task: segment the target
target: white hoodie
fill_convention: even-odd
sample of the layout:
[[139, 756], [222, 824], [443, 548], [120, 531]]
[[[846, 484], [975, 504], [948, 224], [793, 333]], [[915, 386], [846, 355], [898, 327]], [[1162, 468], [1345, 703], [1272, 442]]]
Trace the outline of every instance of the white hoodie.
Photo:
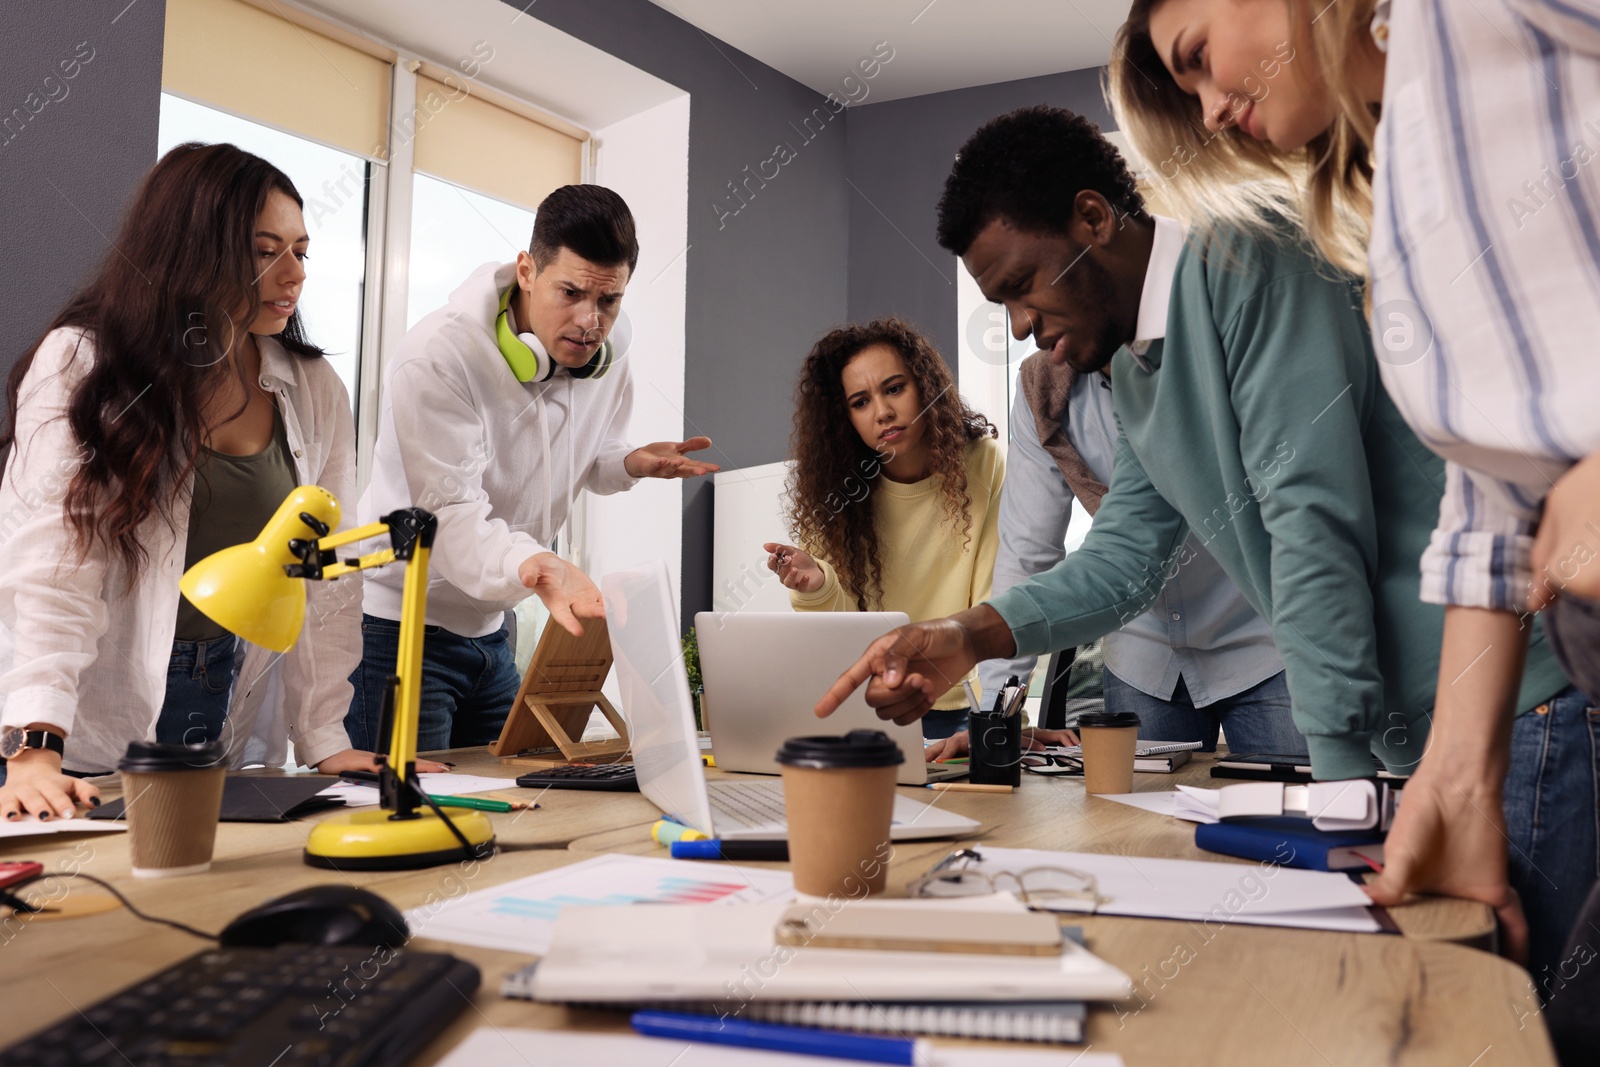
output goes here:
[[[431, 555], [426, 622], [462, 636], [481, 637], [501, 627], [504, 613], [531, 594], [517, 574], [521, 562], [547, 548], [565, 522], [580, 487], [604, 495], [631, 488], [635, 483], [622, 464], [632, 447], [623, 437], [631, 413], [632, 387], [626, 349], [600, 379], [575, 379], [561, 369], [547, 382], [520, 383], [499, 350], [494, 333], [501, 294], [515, 283], [515, 262], [479, 267], [450, 297], [448, 304], [424, 317], [403, 338], [386, 374], [372, 479], [358, 506], [361, 523], [373, 522], [392, 510], [415, 505], [433, 512], [439, 522]], [[404, 568], [394, 566], [366, 572], [364, 610], [375, 617], [399, 620]]]

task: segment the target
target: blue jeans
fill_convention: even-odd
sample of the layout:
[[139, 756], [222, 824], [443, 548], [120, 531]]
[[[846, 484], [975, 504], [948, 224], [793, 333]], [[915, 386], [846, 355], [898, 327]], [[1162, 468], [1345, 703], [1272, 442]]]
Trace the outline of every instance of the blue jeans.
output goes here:
[[1600, 722], [1600, 712], [1580, 690], [1570, 686], [1548, 701], [1514, 719], [1503, 806], [1507, 827], [1510, 882], [1520, 895], [1530, 926], [1530, 973], [1542, 994], [1555, 973], [1566, 939], [1600, 870]]
[[1294, 725], [1285, 676], [1283, 671], [1250, 688], [1196, 709], [1181, 676], [1170, 699], [1162, 700], [1137, 689], [1106, 668], [1103, 672], [1105, 710], [1112, 712], [1131, 711], [1140, 715], [1139, 738], [1177, 742], [1201, 741], [1205, 752], [1215, 752], [1220, 728], [1225, 728], [1231, 753], [1307, 754], [1306, 742]]
[[[498, 739], [521, 683], [506, 627], [481, 638], [465, 638], [437, 626], [425, 626], [417, 751], [484, 746]], [[398, 657], [399, 622], [363, 615], [363, 659], [350, 678], [355, 691], [344, 723], [354, 748], [386, 753], [390, 740], [381, 723], [383, 705]]]
[[221, 737], [228, 714], [237, 638], [230, 634], [219, 639], [196, 642], [175, 640], [169, 663], [165, 698], [156, 726], [156, 741], [168, 744], [198, 744], [214, 741]]

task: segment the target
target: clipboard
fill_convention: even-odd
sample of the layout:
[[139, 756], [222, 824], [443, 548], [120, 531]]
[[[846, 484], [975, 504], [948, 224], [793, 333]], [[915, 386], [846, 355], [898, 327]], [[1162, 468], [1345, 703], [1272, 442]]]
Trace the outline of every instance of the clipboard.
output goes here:
[[[584, 635], [576, 638], [555, 622], [546, 624], [499, 738], [487, 747], [502, 763], [544, 769], [578, 763], [623, 763], [630, 750], [629, 732], [621, 716], [601, 690], [614, 662], [605, 618], [583, 620]], [[585, 742], [580, 739], [594, 709], [598, 709], [619, 736], [614, 739]]]

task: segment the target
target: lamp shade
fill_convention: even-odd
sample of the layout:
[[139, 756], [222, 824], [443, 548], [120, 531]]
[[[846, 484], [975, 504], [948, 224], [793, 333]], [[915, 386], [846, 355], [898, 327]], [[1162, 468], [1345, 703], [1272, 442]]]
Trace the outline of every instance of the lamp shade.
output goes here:
[[288, 546], [291, 539], [315, 540], [320, 535], [300, 517], [305, 513], [334, 529], [340, 524], [341, 508], [334, 496], [318, 486], [299, 486], [289, 494], [254, 541], [224, 549], [196, 562], [181, 578], [180, 590], [198, 610], [233, 634], [253, 644], [283, 653], [295, 645], [304, 621], [307, 598], [304, 580], [288, 576], [284, 567], [300, 561]]

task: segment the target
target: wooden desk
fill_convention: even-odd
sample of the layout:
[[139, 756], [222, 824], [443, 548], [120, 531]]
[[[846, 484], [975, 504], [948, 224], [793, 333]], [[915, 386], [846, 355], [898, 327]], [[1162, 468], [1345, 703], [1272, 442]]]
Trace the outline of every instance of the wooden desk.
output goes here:
[[[1551, 1064], [1553, 1059], [1525, 972], [1496, 956], [1429, 937], [1481, 937], [1484, 916], [1455, 902], [1424, 901], [1395, 912], [1410, 937], [1355, 935], [1236, 926], [1207, 930], [1184, 922], [1088, 917], [1083, 921], [1092, 948], [1133, 977], [1141, 999], [1090, 1013], [1089, 1041], [1095, 1049], [1119, 1051], [1130, 1065], [1217, 1063], [1439, 1064], [1451, 1067]], [[125, 835], [40, 838], [0, 845], [0, 859], [38, 859], [53, 871], [71, 863], [117, 884], [141, 909], [213, 930], [264, 899], [301, 887], [340, 879], [373, 888], [404, 910], [559, 866], [608, 850], [665, 855], [647, 836], [657, 811], [637, 794], [548, 791], [538, 811], [492, 816], [502, 843], [521, 848], [480, 864], [418, 871], [344, 875], [308, 867], [299, 858], [310, 823], [221, 825], [212, 871], [171, 881], [131, 879]], [[0, 928], [0, 1045], [7, 1044], [199, 949], [203, 943], [169, 928], [141, 922], [121, 908], [105, 914], [57, 922], [16, 922]], [[990, 823], [980, 839], [998, 845], [1195, 857], [1191, 829], [1158, 816], [1084, 796], [1080, 782], [1028, 778], [1017, 796], [915, 792], [916, 799], [937, 802]], [[480, 966], [484, 984], [460, 1019], [418, 1061], [432, 1064], [478, 1025], [623, 1030], [622, 1017], [500, 999], [497, 992], [502, 976], [527, 962], [522, 954], [418, 940], [418, 947], [452, 952]], [[900, 845], [889, 874], [892, 894], [953, 846], [949, 841]], [[459, 771], [514, 777], [485, 754], [459, 753]], [[1166, 789], [1180, 776], [1140, 775], [1137, 788]], [[69, 893], [96, 894], [97, 888], [77, 882]], [[1182, 776], [1203, 780], [1203, 764]]]

